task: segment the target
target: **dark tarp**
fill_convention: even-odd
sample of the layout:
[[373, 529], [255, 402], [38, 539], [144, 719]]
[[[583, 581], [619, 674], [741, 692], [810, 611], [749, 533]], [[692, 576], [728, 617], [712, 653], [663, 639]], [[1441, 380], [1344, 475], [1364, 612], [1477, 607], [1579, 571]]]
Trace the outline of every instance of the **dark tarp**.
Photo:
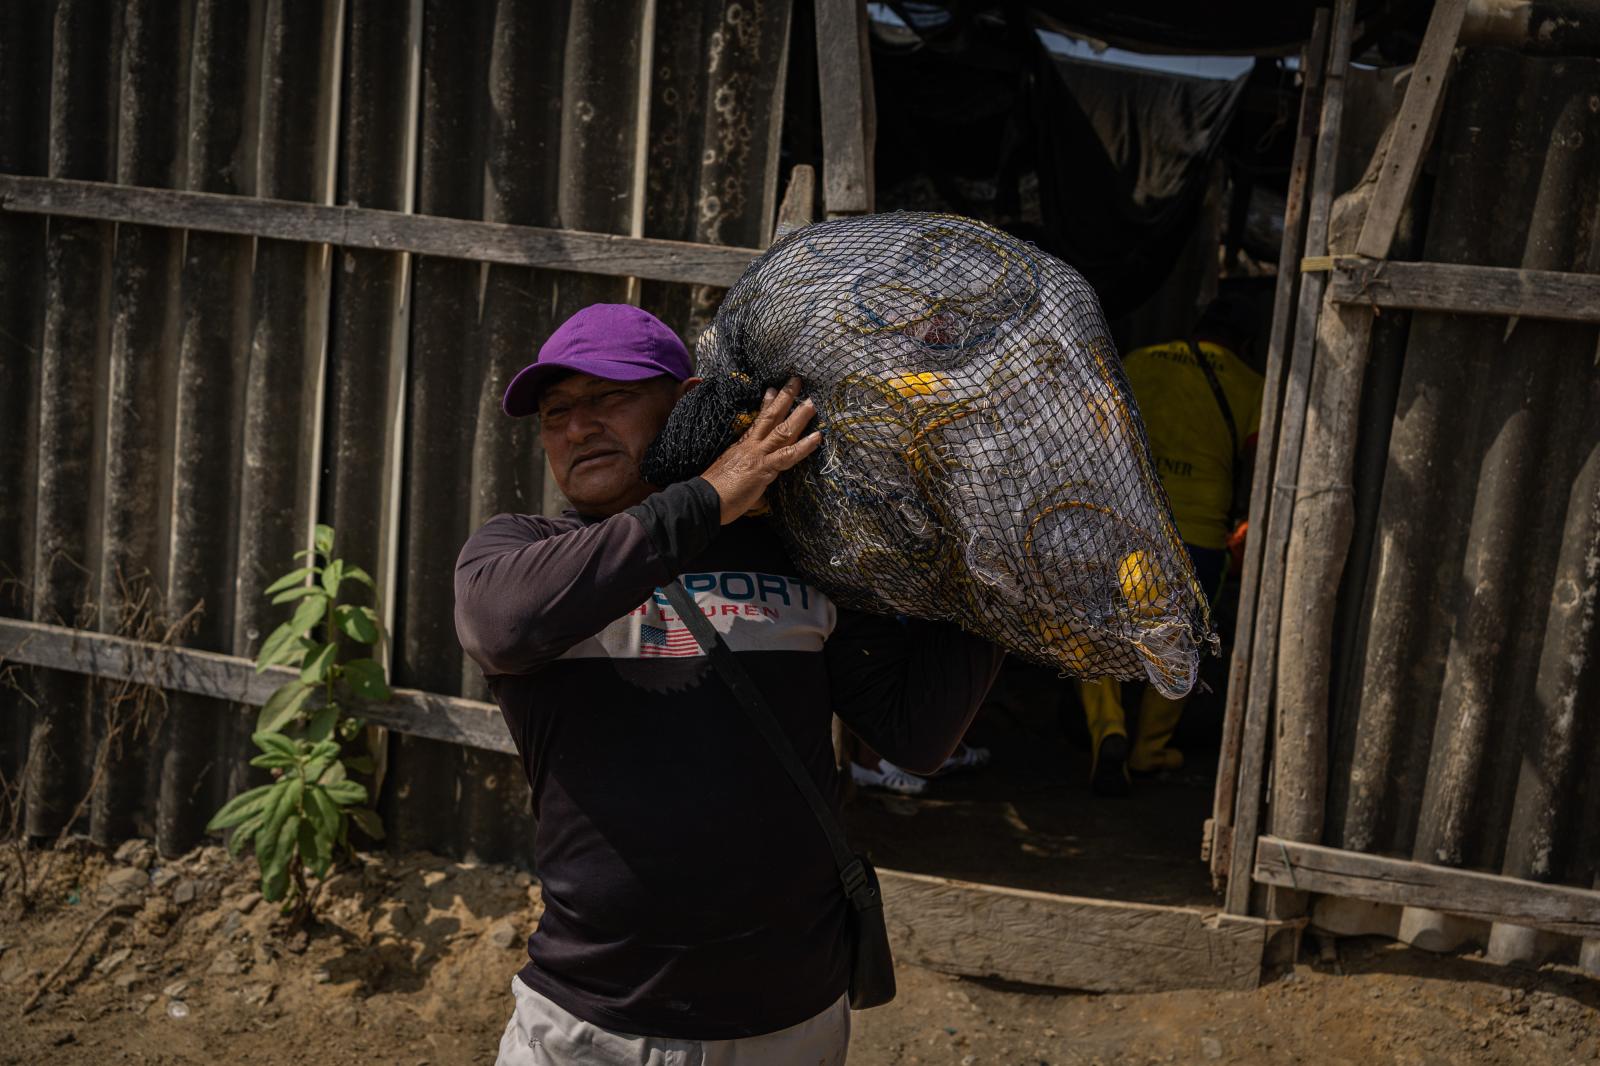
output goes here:
[[[1192, 0], [1122, 0], [1114, 5], [1097, 0], [1032, 0], [1028, 2], [983, 3], [972, 0], [890, 0], [889, 6], [904, 21], [921, 32], [961, 31], [975, 21], [1010, 16], [1020, 10], [1036, 26], [1088, 37], [1133, 50], [1199, 54], [1291, 54], [1309, 38], [1315, 8], [1331, 6], [1331, 0], [1238, 0], [1224, 5], [1197, 3]], [[1431, 0], [1360, 0], [1356, 16], [1369, 34], [1416, 38], [1431, 9]]]
[[1044, 227], [1042, 245], [1090, 278], [1110, 316], [1140, 305], [1167, 277], [1193, 227], [1211, 163], [1234, 115], [1246, 78], [1226, 82], [1153, 74], [1124, 68], [1055, 59], [1040, 46], [1029, 98]]
[[[877, 165], [880, 209], [942, 207], [985, 219], [1035, 242], [1078, 269], [1091, 281], [1111, 318], [1141, 305], [1164, 282], [1195, 223], [1209, 168], [1236, 110], [1247, 78], [1220, 82], [1062, 59], [1048, 51], [1035, 33], [975, 20], [958, 36], [942, 34], [919, 47], [899, 48], [878, 43], [873, 56], [878, 124]], [[922, 178], [937, 193], [936, 203], [902, 191]], [[1038, 173], [1037, 204], [1024, 203], [1023, 178]]]

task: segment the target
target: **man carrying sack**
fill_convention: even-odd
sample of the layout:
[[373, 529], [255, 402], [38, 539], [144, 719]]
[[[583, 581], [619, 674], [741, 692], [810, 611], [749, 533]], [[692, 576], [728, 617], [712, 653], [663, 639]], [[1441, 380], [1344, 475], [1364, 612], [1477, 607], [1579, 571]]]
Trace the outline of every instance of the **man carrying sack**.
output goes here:
[[536, 415], [549, 468], [574, 508], [561, 516], [497, 515], [467, 541], [456, 566], [456, 625], [464, 650], [482, 667], [524, 762], [538, 822], [534, 850], [546, 907], [513, 988], [517, 1006], [500, 1043], [500, 1064], [693, 1061], [711, 1064], [843, 1063], [849, 1043], [849, 1009], [887, 1001], [894, 988], [874, 876], [839, 833], [830, 716], [835, 712], [876, 750], [911, 770], [932, 771], [954, 750], [999, 668], [1003, 652], [950, 626], [869, 616], [841, 609], [797, 574], [768, 519], [748, 516], [778, 475], [806, 459], [821, 444], [798, 378], [769, 391], [752, 427], [699, 477], [657, 491], [640, 477], [640, 461], [678, 400], [698, 383], [681, 340], [650, 314], [626, 305], [595, 305], [563, 323], [507, 388], [502, 405], [510, 416]]

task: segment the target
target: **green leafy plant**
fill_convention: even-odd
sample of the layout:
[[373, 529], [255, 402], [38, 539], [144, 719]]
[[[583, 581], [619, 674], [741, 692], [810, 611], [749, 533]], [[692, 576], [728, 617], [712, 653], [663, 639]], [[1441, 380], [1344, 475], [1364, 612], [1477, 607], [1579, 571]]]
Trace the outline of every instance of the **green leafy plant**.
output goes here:
[[306, 876], [325, 879], [339, 849], [349, 851], [348, 829], [352, 821], [373, 838], [383, 837], [381, 821], [368, 804], [367, 788], [349, 774], [373, 772], [371, 754], [345, 755], [344, 746], [363, 735], [364, 721], [346, 712], [360, 701], [381, 702], [391, 697], [383, 664], [370, 655], [346, 659], [340, 654], [352, 644], [377, 650], [385, 636], [375, 608], [340, 601], [341, 592], [353, 584], [375, 587], [367, 571], [332, 556], [333, 528], [318, 524], [313, 548], [295, 554], [307, 563], [284, 575], [264, 590], [274, 604], [295, 604], [293, 616], [267, 636], [255, 663], [258, 674], [273, 666], [299, 667], [299, 675], [277, 688], [260, 710], [252, 740], [261, 751], [250, 764], [271, 771], [273, 781], [235, 796], [212, 817], [208, 830], [233, 829], [228, 846], [233, 855], [252, 845], [260, 869], [262, 895], [300, 918], [309, 913], [315, 893]]

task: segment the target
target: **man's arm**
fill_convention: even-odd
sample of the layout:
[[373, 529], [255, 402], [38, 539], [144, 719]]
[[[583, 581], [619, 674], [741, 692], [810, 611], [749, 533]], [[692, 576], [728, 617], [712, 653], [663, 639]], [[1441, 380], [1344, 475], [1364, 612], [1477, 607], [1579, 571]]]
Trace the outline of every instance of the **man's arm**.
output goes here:
[[911, 620], [905, 622], [841, 610], [834, 632], [825, 646], [835, 713], [877, 752], [900, 767], [919, 773], [931, 773], [939, 767], [960, 742], [994, 680], [1006, 653], [988, 642], [965, 633], [953, 625]]
[[721, 504], [716, 490], [699, 478], [671, 486], [617, 515], [581, 528], [559, 531], [548, 520], [535, 516], [502, 515], [492, 519], [468, 540], [458, 559], [455, 576], [457, 635], [466, 653], [490, 675], [529, 673], [643, 603], [658, 586], [675, 578], [683, 562], [703, 550], [718, 530]]

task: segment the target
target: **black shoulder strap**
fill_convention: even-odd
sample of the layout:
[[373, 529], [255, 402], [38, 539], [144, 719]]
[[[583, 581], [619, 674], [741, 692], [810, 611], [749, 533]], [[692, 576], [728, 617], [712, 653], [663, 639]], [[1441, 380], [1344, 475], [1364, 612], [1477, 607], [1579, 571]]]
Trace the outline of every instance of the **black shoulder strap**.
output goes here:
[[1241, 444], [1236, 422], [1222, 386], [1213, 368], [1195, 340], [1189, 339], [1187, 343], [1214, 396], [1226, 425], [1232, 445], [1232, 453], [1236, 462], [1241, 450]]
[[739, 704], [743, 707], [752, 723], [767, 742], [779, 762], [807, 803], [827, 840], [847, 896], [858, 908], [874, 902], [860, 894], [867, 890], [867, 879], [862, 862], [852, 852], [827, 802], [792, 747], [765, 698], [721, 635], [702, 613], [680, 581], [672, 581], [661, 590], [713, 664]]

